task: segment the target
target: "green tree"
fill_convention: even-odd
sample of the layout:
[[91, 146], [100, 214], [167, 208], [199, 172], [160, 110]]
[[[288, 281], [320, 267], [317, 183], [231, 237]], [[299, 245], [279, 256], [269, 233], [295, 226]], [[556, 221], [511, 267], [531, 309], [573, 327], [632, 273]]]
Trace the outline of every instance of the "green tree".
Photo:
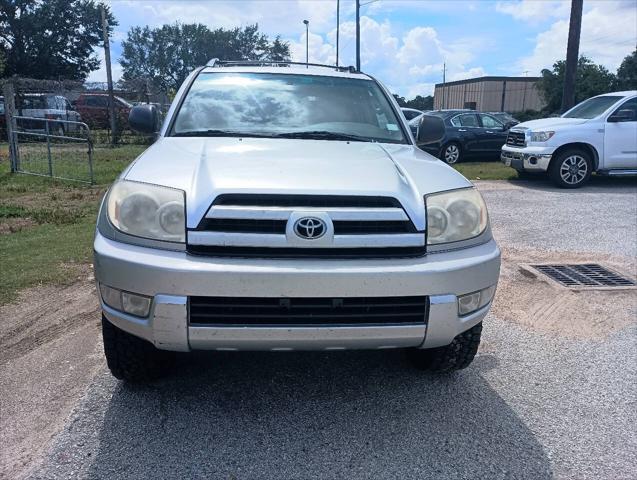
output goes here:
[[433, 110], [433, 96], [429, 95], [425, 97], [418, 95], [415, 98], [406, 102], [406, 105], [408, 108], [412, 108], [420, 110]]
[[[580, 56], [578, 63], [575, 90], [575, 104], [593, 96], [612, 91], [615, 83], [615, 75], [608, 71], [604, 66], [594, 64], [588, 57]], [[537, 85], [538, 90], [546, 102], [545, 110], [548, 112], [555, 112], [559, 111], [561, 107], [564, 81], [565, 65], [565, 61], [562, 60], [555, 63], [552, 70], [546, 69], [542, 70], [542, 75]]]
[[617, 71], [615, 88], [619, 91], [628, 90], [637, 90], [637, 49], [629, 55], [625, 57]]
[[[102, 43], [101, 15], [100, 8], [104, 5], [93, 0], [0, 0], [0, 49], [5, 57], [5, 68], [2, 76], [15, 75], [39, 79], [74, 80], [84, 80], [90, 72], [99, 68], [100, 62], [93, 49]], [[108, 7], [105, 6], [110, 29], [117, 24]]]
[[405, 97], [401, 96], [400, 96], [397, 94], [393, 94], [393, 95], [397, 102], [399, 106], [405, 108], [407, 107], [407, 103]]
[[271, 43], [266, 35], [260, 32], [257, 24], [240, 28], [211, 30], [203, 24], [182, 24], [176, 23], [152, 29], [148, 27], [134, 27], [128, 32], [127, 39], [122, 42], [122, 54], [120, 61], [123, 71], [123, 84], [141, 78], [148, 79], [156, 86], [167, 91], [177, 89], [193, 69], [206, 63], [212, 58], [223, 60], [252, 60], [265, 59], [277, 61], [290, 60], [289, 44], [280, 40], [278, 36]]

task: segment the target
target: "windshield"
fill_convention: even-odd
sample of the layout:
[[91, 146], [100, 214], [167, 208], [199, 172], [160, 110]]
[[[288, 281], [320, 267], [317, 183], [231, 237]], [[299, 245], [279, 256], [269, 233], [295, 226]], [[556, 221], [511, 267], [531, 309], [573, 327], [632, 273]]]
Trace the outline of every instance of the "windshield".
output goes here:
[[175, 136], [241, 136], [303, 138], [318, 138], [330, 140], [350, 140], [401, 143], [406, 142], [397, 117], [385, 95], [375, 81], [349, 78], [290, 74], [210, 72], [200, 74], [193, 83], [176, 115], [171, 134]]
[[591, 98], [577, 105], [562, 115], [562, 118], [572, 118], [591, 119], [600, 115], [612, 106], [612, 105], [624, 97], [618, 96], [601, 96]]

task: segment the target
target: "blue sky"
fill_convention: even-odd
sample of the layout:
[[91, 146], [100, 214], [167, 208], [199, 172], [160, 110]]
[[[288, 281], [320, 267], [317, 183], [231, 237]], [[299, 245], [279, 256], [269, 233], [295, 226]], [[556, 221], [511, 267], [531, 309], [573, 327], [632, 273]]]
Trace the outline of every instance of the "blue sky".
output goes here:
[[[565, 56], [570, 0], [377, 0], [361, 7], [361, 54], [363, 70], [376, 76], [395, 92], [408, 97], [431, 94], [434, 84], [442, 80], [443, 63], [447, 64], [447, 80], [454, 80], [486, 75], [539, 75], [540, 71]], [[310, 20], [310, 61], [333, 64], [335, 56], [336, 0], [198, 0], [110, 0], [110, 5], [119, 23], [112, 39], [112, 58], [116, 63], [121, 53], [121, 43], [130, 27], [141, 25], [157, 26], [178, 21], [184, 23], [201, 22], [212, 28], [241, 26], [258, 22], [264, 32], [273, 37], [278, 34], [290, 42], [294, 60], [305, 61], [305, 27], [301, 20]], [[637, 0], [585, 0], [580, 52], [614, 71], [624, 56], [634, 50], [637, 43]], [[341, 17], [340, 64], [355, 64], [354, 19], [354, 0], [341, 0]], [[103, 67], [91, 75], [89, 80], [104, 81], [105, 73]], [[114, 79], [120, 78], [121, 68], [114, 63]]]

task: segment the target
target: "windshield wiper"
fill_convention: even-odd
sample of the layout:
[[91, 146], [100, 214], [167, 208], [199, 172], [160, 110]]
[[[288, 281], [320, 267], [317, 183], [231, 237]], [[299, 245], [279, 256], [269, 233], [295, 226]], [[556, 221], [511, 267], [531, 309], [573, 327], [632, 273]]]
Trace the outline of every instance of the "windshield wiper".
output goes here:
[[253, 132], [243, 132], [230, 130], [214, 129], [210, 129], [206, 130], [198, 130], [179, 132], [173, 134], [173, 136], [180, 137], [246, 137], [269, 138], [274, 136], [270, 134]]
[[349, 141], [371, 142], [373, 140], [367, 137], [350, 134], [327, 131], [301, 131], [299, 132], [294, 132], [278, 133], [272, 137], [277, 138], [306, 139], [336, 140]]

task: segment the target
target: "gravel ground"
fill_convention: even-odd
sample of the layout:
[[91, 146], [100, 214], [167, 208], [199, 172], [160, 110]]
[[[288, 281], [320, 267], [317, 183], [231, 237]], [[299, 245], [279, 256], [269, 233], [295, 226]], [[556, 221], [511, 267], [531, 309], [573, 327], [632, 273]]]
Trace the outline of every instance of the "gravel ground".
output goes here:
[[[627, 316], [614, 326], [613, 319], [604, 319], [607, 328], [590, 330], [596, 335], [574, 335], [560, 331], [558, 320], [548, 330], [531, 323], [517, 323], [495, 309], [486, 320], [480, 354], [469, 368], [451, 376], [431, 376], [412, 369], [401, 352], [267, 353], [198, 353], [180, 361], [179, 374], [145, 387], [124, 387], [103, 369], [94, 379], [32, 478], [221, 478], [225, 479], [268, 478], [468, 478], [526, 478], [637, 479], [637, 393], [636, 297], [620, 297], [612, 293], [598, 295], [600, 313], [621, 299]], [[583, 190], [568, 192], [555, 190], [542, 180], [528, 183], [484, 182], [478, 183], [489, 205], [495, 234], [504, 249], [505, 264], [537, 256], [557, 258], [581, 255], [591, 261], [610, 260], [630, 273], [636, 271], [637, 195], [634, 182], [598, 181]], [[500, 287], [496, 304], [503, 302], [515, 277], [507, 276]], [[600, 320], [591, 316], [578, 321], [595, 323]], [[567, 323], [569, 311], [558, 312]]]

